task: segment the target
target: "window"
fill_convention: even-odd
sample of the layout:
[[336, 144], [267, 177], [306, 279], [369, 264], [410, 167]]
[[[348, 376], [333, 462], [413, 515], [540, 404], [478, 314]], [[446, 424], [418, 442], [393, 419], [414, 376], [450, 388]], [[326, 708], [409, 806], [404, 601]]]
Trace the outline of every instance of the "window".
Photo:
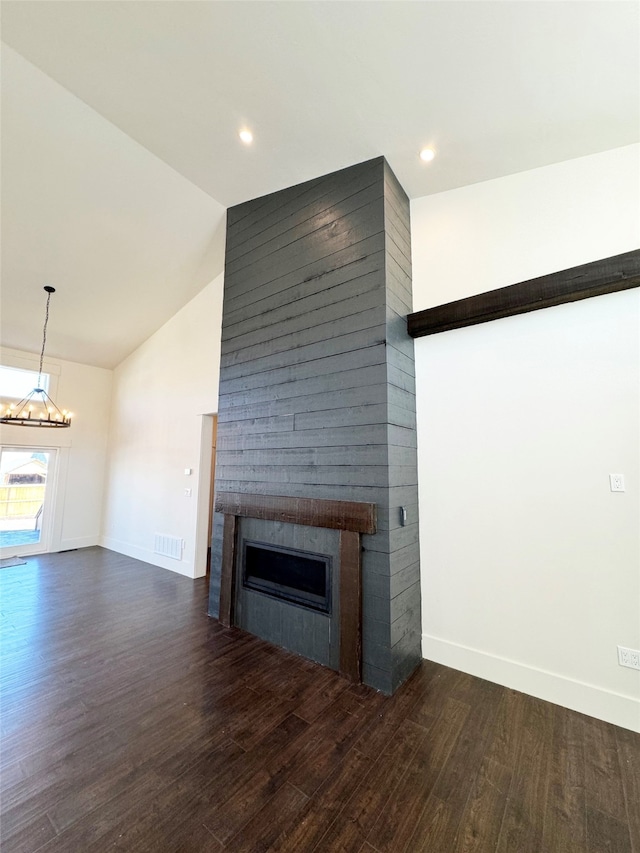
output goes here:
[[[0, 366], [0, 397], [4, 400], [11, 399], [16, 400], [20, 400], [27, 396], [37, 386], [38, 380], [38, 372], [36, 371], [4, 366]], [[43, 390], [48, 391], [49, 385], [49, 375], [44, 373], [41, 376], [40, 386]]]

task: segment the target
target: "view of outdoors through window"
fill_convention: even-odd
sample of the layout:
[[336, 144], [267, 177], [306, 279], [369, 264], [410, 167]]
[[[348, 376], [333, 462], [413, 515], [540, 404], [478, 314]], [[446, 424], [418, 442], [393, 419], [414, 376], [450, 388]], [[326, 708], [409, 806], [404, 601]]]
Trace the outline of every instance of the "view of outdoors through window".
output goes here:
[[34, 448], [9, 449], [4, 448], [0, 450], [0, 548], [19, 546], [37, 545], [41, 540], [47, 472], [49, 463], [50, 452]]
[[[15, 400], [19, 401], [26, 397], [37, 386], [38, 380], [38, 374], [37, 370], [27, 370], [0, 365], [0, 400], [5, 401]], [[48, 392], [49, 376], [43, 373], [41, 377], [41, 387]]]

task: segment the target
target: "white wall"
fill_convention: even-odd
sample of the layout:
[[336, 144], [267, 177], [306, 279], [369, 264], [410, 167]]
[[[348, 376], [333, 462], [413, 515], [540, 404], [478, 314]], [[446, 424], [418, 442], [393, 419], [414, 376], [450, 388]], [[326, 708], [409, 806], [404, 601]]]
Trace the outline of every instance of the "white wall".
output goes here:
[[[424, 656], [588, 714], [640, 731], [640, 673], [618, 666], [616, 644], [640, 648], [639, 438], [640, 434], [640, 293], [636, 289], [419, 339], [416, 344]], [[638, 248], [640, 235], [640, 145], [628, 147], [417, 200], [411, 203], [415, 310]], [[608, 473], [624, 473], [626, 493], [610, 493]]]
[[[52, 374], [50, 393], [56, 403], [74, 413], [72, 427], [64, 430], [29, 429], [3, 425], [0, 432], [1, 444], [11, 446], [35, 446], [57, 448], [57, 484], [50, 551], [57, 551], [96, 545], [100, 539], [112, 380], [113, 371], [57, 359], [45, 359], [44, 370]], [[38, 370], [39, 355], [3, 348], [0, 351], [0, 363]]]
[[[203, 575], [206, 569], [206, 513], [197, 512], [207, 505], [209, 482], [210, 436], [201, 416], [217, 411], [222, 300], [222, 278], [221, 274], [114, 370], [114, 382], [108, 480], [105, 504], [103, 545], [108, 548], [191, 577]], [[185, 546], [180, 561], [153, 553], [156, 532], [184, 539]], [[198, 519], [204, 532], [205, 542], [197, 542]], [[194, 469], [192, 476], [185, 476], [184, 468]], [[184, 497], [185, 488], [192, 489], [192, 497]]]

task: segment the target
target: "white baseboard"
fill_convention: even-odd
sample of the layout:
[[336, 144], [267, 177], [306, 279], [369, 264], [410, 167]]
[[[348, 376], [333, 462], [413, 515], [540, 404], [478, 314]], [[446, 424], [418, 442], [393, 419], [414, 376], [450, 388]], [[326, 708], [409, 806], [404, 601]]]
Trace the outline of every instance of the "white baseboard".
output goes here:
[[60, 541], [57, 551], [64, 551], [84, 548], [96, 546], [100, 544], [100, 536], [92, 536], [90, 537], [83, 537], [72, 539], [67, 539]]
[[596, 686], [571, 679], [517, 662], [423, 634], [422, 639], [422, 654], [424, 658], [573, 710], [640, 733], [640, 698], [612, 692]]
[[191, 562], [183, 560], [178, 561], [158, 554], [150, 550], [141, 548], [130, 543], [119, 540], [109, 537], [101, 537], [100, 541], [96, 543], [105, 548], [125, 555], [161, 568], [170, 570], [179, 574], [193, 579], [195, 577], [194, 568]]

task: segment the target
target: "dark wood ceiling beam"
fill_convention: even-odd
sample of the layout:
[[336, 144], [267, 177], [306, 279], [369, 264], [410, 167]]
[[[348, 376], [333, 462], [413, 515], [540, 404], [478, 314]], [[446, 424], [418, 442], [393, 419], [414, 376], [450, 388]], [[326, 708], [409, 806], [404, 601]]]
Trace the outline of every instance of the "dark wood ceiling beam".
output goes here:
[[408, 315], [408, 333], [415, 338], [486, 322], [596, 296], [607, 294], [640, 286], [640, 249], [476, 295]]

